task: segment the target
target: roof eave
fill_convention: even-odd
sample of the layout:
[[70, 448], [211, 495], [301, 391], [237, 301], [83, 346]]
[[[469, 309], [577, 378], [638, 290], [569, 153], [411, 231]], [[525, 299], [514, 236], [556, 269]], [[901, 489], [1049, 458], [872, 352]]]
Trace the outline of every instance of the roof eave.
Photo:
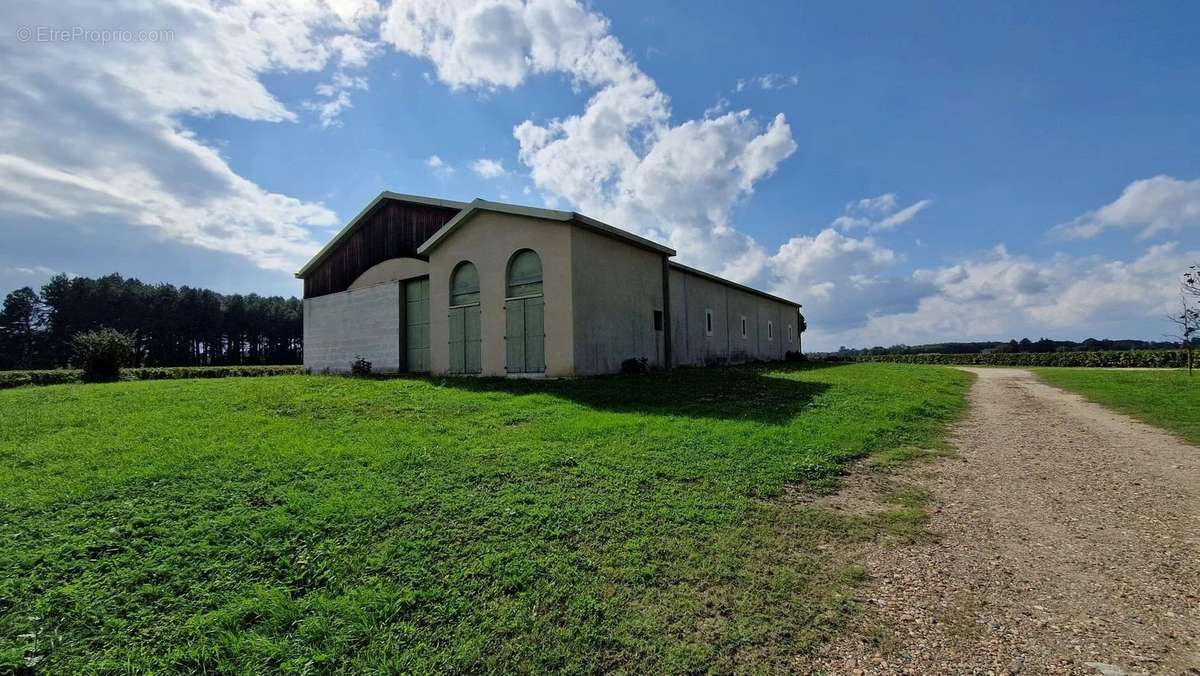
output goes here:
[[677, 252], [671, 248], [629, 232], [619, 229], [590, 217], [574, 212], [571, 219], [583, 227], [610, 236], [626, 241], [631, 244], [659, 253], [668, 257], [675, 256]]
[[481, 211], [487, 211], [560, 222], [572, 222], [584, 228], [604, 234], [669, 257], [676, 253], [673, 249], [575, 212], [521, 206], [476, 199], [458, 214], [444, 225], [418, 248], [418, 254], [425, 255], [439, 244], [455, 229]]
[[694, 274], [703, 278], [741, 290], [745, 292], [798, 308], [803, 308], [802, 304], [735, 282], [731, 281], [710, 273], [674, 261], [670, 261], [669, 265], [687, 273]]

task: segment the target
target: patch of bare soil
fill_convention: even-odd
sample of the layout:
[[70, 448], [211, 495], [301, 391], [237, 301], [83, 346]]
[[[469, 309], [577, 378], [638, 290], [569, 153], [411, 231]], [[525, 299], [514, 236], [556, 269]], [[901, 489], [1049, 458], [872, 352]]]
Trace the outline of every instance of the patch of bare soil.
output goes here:
[[[871, 576], [859, 599], [867, 611], [850, 632], [796, 663], [797, 672], [864, 674], [1200, 674], [1200, 450], [1162, 431], [1042, 383], [1029, 372], [1017, 369], [971, 369], [979, 378], [970, 393], [970, 414], [952, 431], [956, 456], [910, 467], [892, 479], [925, 488], [932, 494], [930, 539], [912, 544], [876, 543], [850, 554]], [[843, 498], [833, 498], [829, 507], [869, 512], [879, 479], [867, 476]]]

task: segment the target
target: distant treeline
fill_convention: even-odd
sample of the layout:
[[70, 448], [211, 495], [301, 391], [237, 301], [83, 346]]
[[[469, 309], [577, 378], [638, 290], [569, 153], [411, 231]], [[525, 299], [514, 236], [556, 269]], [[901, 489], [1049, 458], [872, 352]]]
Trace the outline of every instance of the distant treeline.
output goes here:
[[1188, 352], [1177, 350], [1098, 351], [1020, 352], [1002, 352], [942, 354], [927, 353], [923, 354], [858, 355], [836, 355], [825, 358], [833, 361], [862, 362], [882, 362], [949, 365], [1075, 367], [1138, 368], [1185, 368], [1188, 364]]
[[225, 295], [206, 289], [147, 283], [114, 274], [98, 278], [56, 276], [38, 292], [26, 286], [8, 294], [0, 311], [0, 369], [58, 368], [70, 364], [70, 338], [79, 332], [107, 326], [136, 336], [137, 361], [144, 366], [181, 366], [297, 364], [302, 362], [302, 307], [300, 299], [237, 294]]
[[1083, 341], [1061, 341], [1042, 338], [1036, 341], [1024, 338], [1020, 340], [969, 342], [952, 342], [915, 345], [900, 344], [887, 347], [880, 346], [857, 349], [841, 347], [834, 354], [841, 356], [912, 355], [921, 354], [969, 354], [1082, 352], [1162, 350], [1178, 350], [1181, 344], [1177, 342], [1134, 340], [1115, 340], [1090, 338]]

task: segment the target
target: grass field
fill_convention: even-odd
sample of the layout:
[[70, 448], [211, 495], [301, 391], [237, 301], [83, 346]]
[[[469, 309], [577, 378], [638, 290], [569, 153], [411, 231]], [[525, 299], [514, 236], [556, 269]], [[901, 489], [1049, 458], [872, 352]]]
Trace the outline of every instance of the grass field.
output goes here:
[[793, 481], [828, 487], [848, 458], [937, 442], [946, 422], [959, 414], [970, 375], [937, 367], [861, 364], [827, 368], [761, 367], [678, 371], [668, 375], [555, 382], [379, 380], [307, 376], [51, 386], [0, 391], [0, 671], [360, 671], [668, 671], [786, 669], [789, 658], [834, 631], [852, 609], [851, 593], [862, 574], [819, 545], [915, 533], [924, 512], [901, 494], [894, 511], [863, 518], [840, 516], [777, 497]]
[[1170, 430], [1194, 444], [1200, 445], [1200, 373], [1189, 377], [1186, 370], [1113, 370], [1057, 368], [1039, 368], [1034, 371], [1048, 383], [1080, 394], [1093, 401], [1128, 414], [1150, 424]]

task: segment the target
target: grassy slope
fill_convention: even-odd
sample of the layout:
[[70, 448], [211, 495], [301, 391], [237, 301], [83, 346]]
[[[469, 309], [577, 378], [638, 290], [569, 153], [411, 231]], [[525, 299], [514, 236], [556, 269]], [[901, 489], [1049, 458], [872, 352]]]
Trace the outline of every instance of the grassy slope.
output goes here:
[[1034, 369], [1038, 375], [1051, 384], [1083, 395], [1091, 400], [1131, 415], [1151, 424], [1170, 430], [1194, 444], [1200, 445], [1200, 373], [1190, 377], [1185, 370], [1124, 371], [1114, 370], [1055, 368]]
[[395, 670], [674, 670], [776, 665], [835, 628], [848, 606], [856, 571], [835, 564], [816, 544], [864, 538], [913, 518], [907, 509], [869, 523], [767, 500], [797, 478], [826, 483], [843, 460], [873, 451], [933, 442], [960, 407], [969, 375], [935, 367], [865, 364], [830, 368], [746, 368], [676, 372], [667, 376], [552, 382], [360, 380], [328, 376], [54, 386], [0, 391], [0, 671], [30, 661], [51, 672], [136, 667], [262, 671], [341, 667]]

